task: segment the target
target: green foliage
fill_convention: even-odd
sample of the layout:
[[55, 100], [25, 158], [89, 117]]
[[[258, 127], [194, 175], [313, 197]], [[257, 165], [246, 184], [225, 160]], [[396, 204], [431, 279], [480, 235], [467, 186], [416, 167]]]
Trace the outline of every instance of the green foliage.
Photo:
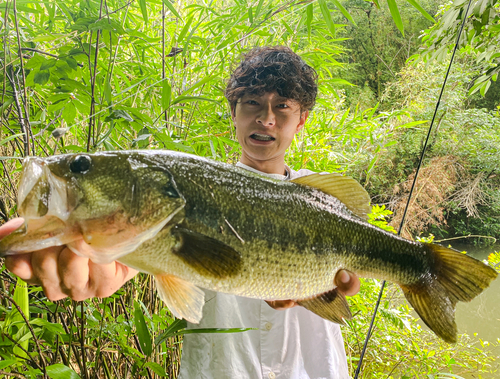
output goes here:
[[500, 271], [500, 252], [494, 252], [488, 255], [488, 262], [492, 268], [493, 266], [499, 273]]
[[[346, 87], [348, 104], [354, 108], [358, 102], [366, 101], [368, 91], [372, 92], [374, 100], [369, 107], [373, 107], [383, 94], [386, 82], [394, 80], [397, 73], [404, 65], [407, 59], [416, 52], [420, 45], [419, 36], [422, 30], [429, 27], [433, 22], [432, 17], [427, 18], [409, 4], [404, 2], [389, 2], [389, 7], [383, 3], [379, 8], [370, 2], [357, 0], [350, 0], [345, 4], [351, 11], [357, 26], [349, 24], [341, 31], [340, 36], [348, 38], [344, 43], [349, 53], [340, 58], [342, 62], [349, 63], [342, 72], [342, 77], [359, 87]], [[420, 3], [429, 13], [434, 14], [437, 10], [438, 3], [433, 1], [421, 1]], [[391, 21], [392, 16], [389, 10], [394, 11], [399, 10], [402, 16], [396, 24]], [[397, 28], [405, 30], [404, 36]], [[358, 88], [362, 88], [365, 93], [360, 92]]]
[[[459, 46], [463, 51], [469, 53], [474, 60], [478, 74], [471, 83], [469, 87], [469, 95], [479, 91], [483, 97], [493, 83], [497, 80], [500, 69], [500, 54], [497, 49], [500, 39], [500, 28], [498, 24], [500, 17], [499, 1], [495, 0], [478, 0], [472, 2]], [[446, 53], [454, 47], [456, 37], [468, 6], [468, 1], [462, 0], [444, 5], [440, 12], [440, 21], [425, 31], [424, 41], [426, 46], [421, 55], [426, 60], [436, 60], [441, 61], [446, 57]]]
[[369, 216], [368, 222], [384, 230], [391, 232], [396, 233], [396, 231], [393, 226], [388, 225], [387, 221], [387, 217], [393, 214], [393, 212], [385, 208], [385, 205], [380, 206], [378, 205], [373, 205], [371, 213], [367, 215]]

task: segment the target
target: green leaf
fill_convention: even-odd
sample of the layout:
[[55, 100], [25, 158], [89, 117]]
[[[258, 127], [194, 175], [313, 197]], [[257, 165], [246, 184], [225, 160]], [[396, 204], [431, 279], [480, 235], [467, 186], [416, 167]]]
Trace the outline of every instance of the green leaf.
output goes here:
[[20, 133], [18, 134], [17, 134], [7, 137], [4, 139], [0, 141], [0, 146], [1, 146], [14, 139], [20, 137], [24, 135], [24, 133]]
[[183, 92], [182, 95], [186, 95], [194, 90], [199, 87], [202, 86], [208, 82], [215, 78], [217, 78], [217, 76], [213, 75], [209, 75], [211, 76], [207, 76], [200, 80], [195, 83], [190, 87]]
[[[17, 321], [21, 321], [25, 323], [25, 318], [29, 320], [30, 316], [29, 309], [29, 299], [28, 294], [27, 283], [17, 277], [17, 282], [13, 297], [13, 299], [20, 309], [24, 316], [18, 311], [17, 307], [14, 308], [10, 315], [10, 321], [13, 322]], [[28, 350], [29, 343], [29, 339], [32, 337], [31, 333], [28, 329], [25, 333], [29, 336], [23, 341], [19, 341], [20, 347], [14, 347], [14, 353], [21, 357], [28, 357], [24, 350]], [[24, 326], [26, 329], [28, 327]]]
[[148, 23], [148, 14], [146, 0], [139, 0], [139, 3], [140, 7], [143, 17], [144, 20], [147, 26]]
[[165, 331], [158, 336], [157, 336], [155, 340], [155, 344], [157, 345], [161, 344], [164, 340], [175, 335], [175, 333], [179, 330], [187, 327], [187, 322], [184, 320], [180, 319], [176, 319]]
[[34, 82], [37, 84], [43, 85], [47, 83], [50, 77], [50, 72], [47, 70], [42, 70], [44, 71], [39, 71], [35, 73], [34, 78]]
[[57, 36], [49, 35], [45, 35], [43, 36], [37, 36], [31, 39], [32, 42], [45, 42], [52, 41], [61, 37]]
[[177, 12], [172, 3], [168, 0], [163, 0], [163, 2], [168, 9], [178, 18], [182, 19], [182, 18], [178, 12]]
[[191, 24], [193, 20], [193, 16], [191, 16], [186, 22], [177, 39], [178, 44], [180, 42], [181, 42], [187, 33]]
[[387, 0], [391, 14], [396, 25], [404, 37], [404, 29], [401, 17], [395, 0]]
[[485, 94], [488, 90], [491, 85], [491, 81], [489, 80], [481, 87], [480, 92], [481, 96], [485, 97]]
[[105, 119], [105, 121], [109, 121], [108, 118], [111, 119], [120, 119], [120, 118], [124, 119], [129, 122], [133, 122], [134, 120], [130, 115], [129, 113], [124, 110], [118, 109], [116, 110], [114, 110], [112, 114]]
[[419, 3], [415, 0], [407, 0], [408, 4], [409, 3], [414, 7], [425, 17], [430, 21], [434, 23], [435, 21], [433, 17], [427, 13]]
[[112, 101], [111, 86], [110, 82], [110, 78], [108, 77], [104, 85], [104, 98], [108, 105], [111, 105]]
[[72, 57], [71, 56], [64, 58], [64, 59], [70, 68], [77, 71], [78, 65], [77, 61]]
[[53, 58], [51, 59], [46, 59], [42, 64], [40, 68], [40, 70], [47, 70], [51, 68], [56, 65], [57, 61], [57, 59]]
[[7, 359], [9, 360], [4, 360], [0, 361], [0, 369], [3, 369], [10, 366], [20, 362], [20, 361], [13, 359]]
[[306, 23], [309, 39], [311, 35], [311, 27], [313, 19], [313, 5], [312, 3], [306, 6]]
[[179, 96], [173, 101], [172, 101], [171, 105], [177, 104], [178, 103], [198, 101], [206, 101], [218, 103], [220, 102], [217, 100], [203, 97], [195, 96]]
[[6, 108], [11, 105], [14, 101], [14, 99], [12, 98], [7, 98], [4, 103], [0, 106], [0, 113], [3, 113]]
[[332, 19], [330, 11], [327, 5], [326, 0], [318, 0], [318, 4], [320, 5], [320, 9], [328, 28], [333, 36], [335, 36], [335, 25]]
[[46, 369], [47, 375], [52, 379], [81, 379], [79, 375], [73, 370], [67, 366], [66, 366], [62, 364], [52, 364], [54, 365], [47, 366]]
[[341, 12], [350, 22], [356, 26], [356, 24], [354, 20], [347, 10], [344, 8], [338, 0], [332, 0], [333, 2], [336, 6]]
[[62, 325], [57, 323], [52, 323], [44, 319], [38, 318], [35, 319], [30, 322], [32, 323], [30, 324], [40, 326], [45, 329], [57, 334], [66, 334]]
[[162, 109], [165, 110], [170, 106], [171, 94], [171, 87], [169, 82], [168, 79], [164, 79], [162, 85], [162, 100], [161, 98]]
[[165, 370], [162, 366], [157, 363], [153, 362], [148, 362], [143, 366], [151, 368], [156, 374], [162, 377], [164, 377], [168, 376]]
[[134, 301], [134, 321], [137, 332], [139, 338], [139, 342], [141, 346], [143, 352], [146, 356], [150, 356], [152, 352], [152, 343], [151, 336], [144, 318], [143, 312], [141, 307], [137, 301]]
[[255, 11], [254, 18], [257, 20], [259, 16], [263, 3], [263, 0], [259, 0], [259, 2], [257, 6]]
[[175, 333], [179, 335], [184, 334], [189, 334], [210, 333], [239, 333], [252, 330], [258, 330], [258, 328], [204, 328], [202, 329], [190, 329], [180, 330], [179, 332]]
[[65, 120], [67, 124], [71, 124], [73, 123], [76, 116], [76, 110], [75, 105], [71, 102], [69, 102], [64, 108], [62, 114], [63, 119]]

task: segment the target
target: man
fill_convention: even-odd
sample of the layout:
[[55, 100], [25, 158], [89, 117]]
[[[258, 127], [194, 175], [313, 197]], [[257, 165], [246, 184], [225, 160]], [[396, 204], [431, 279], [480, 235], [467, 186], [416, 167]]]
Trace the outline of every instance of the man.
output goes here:
[[[258, 330], [232, 334], [193, 334], [185, 335], [180, 377], [184, 379], [212, 378], [216, 379], [231, 378], [243, 379], [264, 378], [302, 379], [311, 378], [343, 379], [348, 377], [346, 358], [339, 326], [323, 319], [301, 307], [291, 300], [267, 302], [207, 291], [201, 324], [189, 327], [217, 327], [221, 328], [250, 327]], [[243, 153], [237, 166], [279, 179], [291, 179], [312, 173], [308, 170], [293, 171], [285, 165], [284, 156], [294, 137], [304, 126], [317, 94], [317, 74], [301, 58], [286, 47], [264, 47], [250, 51], [232, 75], [225, 93], [231, 107], [232, 118]], [[46, 249], [21, 256], [7, 258], [6, 263], [9, 270], [30, 283], [42, 285], [48, 298], [54, 301], [69, 296], [75, 300], [109, 296], [136, 274], [136, 271], [116, 262], [108, 265], [97, 265], [86, 259], [75, 255], [65, 246]], [[346, 295], [353, 295], [359, 291], [359, 281], [355, 275], [342, 271], [336, 275], [335, 283]], [[15, 219], [0, 228], [0, 238], [19, 227], [23, 220]]]

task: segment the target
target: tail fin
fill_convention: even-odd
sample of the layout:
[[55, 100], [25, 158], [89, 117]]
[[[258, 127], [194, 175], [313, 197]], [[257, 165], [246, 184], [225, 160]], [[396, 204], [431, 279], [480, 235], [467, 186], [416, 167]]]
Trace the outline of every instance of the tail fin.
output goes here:
[[470, 301], [488, 287], [491, 281], [498, 276], [495, 270], [480, 261], [456, 251], [439, 245], [431, 244], [426, 244], [426, 252], [433, 255], [436, 263], [432, 274], [415, 284], [401, 286], [407, 299], [428, 327], [446, 342], [456, 342], [457, 330], [455, 320], [455, 306], [458, 301]]

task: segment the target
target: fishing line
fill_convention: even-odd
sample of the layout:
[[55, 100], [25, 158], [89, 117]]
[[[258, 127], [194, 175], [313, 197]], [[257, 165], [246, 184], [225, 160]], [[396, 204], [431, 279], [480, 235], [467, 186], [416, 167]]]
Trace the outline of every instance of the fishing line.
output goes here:
[[[457, 37], [450, 62], [442, 85], [428, 132], [421, 154], [412, 184], [408, 198], [397, 234], [400, 237], [406, 216], [419, 173], [426, 151], [435, 120], [440, 104], [442, 95], [444, 91], [447, 81], [458, 46], [463, 29], [468, 16], [468, 13], [472, 0], [469, 0], [469, 2], [459, 31]], [[386, 280], [382, 281], [378, 297], [370, 324], [358, 363], [354, 378], [357, 379], [360, 372], [363, 360], [373, 329], [374, 324], [385, 286]]]

